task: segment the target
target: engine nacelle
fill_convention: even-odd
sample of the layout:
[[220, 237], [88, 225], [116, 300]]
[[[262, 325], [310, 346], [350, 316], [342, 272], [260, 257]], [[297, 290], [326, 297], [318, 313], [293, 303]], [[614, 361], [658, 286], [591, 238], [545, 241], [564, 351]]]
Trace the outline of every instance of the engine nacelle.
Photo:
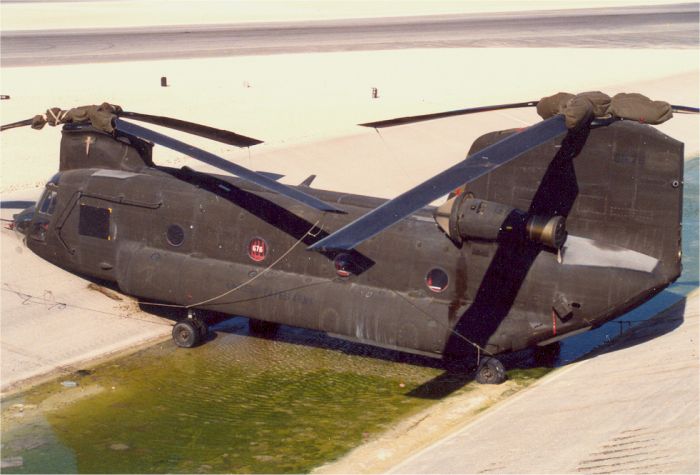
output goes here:
[[555, 250], [561, 248], [566, 239], [565, 218], [561, 216], [547, 216], [531, 215], [521, 210], [503, 204], [470, 197], [469, 195], [458, 195], [447, 201], [436, 210], [434, 217], [439, 227], [455, 242], [459, 244], [467, 240], [480, 240], [493, 241], [513, 239], [527, 239]]

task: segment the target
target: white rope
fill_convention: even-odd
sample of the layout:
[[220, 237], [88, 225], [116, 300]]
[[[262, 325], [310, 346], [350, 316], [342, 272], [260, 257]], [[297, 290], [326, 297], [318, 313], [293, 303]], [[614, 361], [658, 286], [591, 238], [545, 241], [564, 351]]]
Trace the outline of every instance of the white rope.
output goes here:
[[482, 347], [478, 344], [471, 341], [453, 328], [448, 325], [444, 324], [438, 319], [434, 317], [413, 303], [408, 299], [395, 290], [392, 290], [393, 293], [410, 305], [433, 321], [459, 338], [460, 338], [477, 349], [477, 365], [480, 360], [481, 352], [483, 352], [489, 355], [493, 356], [493, 354]]
[[270, 270], [290, 253], [294, 249], [308, 236], [317, 236], [321, 229], [315, 234], [311, 234], [320, 221], [320, 218], [312, 227], [283, 254], [262, 271], [258, 273], [248, 280], [237, 286], [219, 295], [203, 301], [186, 306], [185, 308], [190, 308], [206, 304], [230, 294], [248, 285], [266, 273]]
[[57, 115], [53, 109], [47, 109], [46, 121], [49, 122], [49, 113], [55, 122], [53, 123], [56, 125], [63, 123], [64, 120], [68, 114], [68, 110], [59, 110]]
[[235, 287], [224, 292], [219, 295], [213, 297], [199, 302], [188, 305], [172, 304], [167, 304], [151, 302], [143, 302], [139, 301], [138, 303], [142, 305], [190, 309], [190, 308], [203, 305], [219, 299], [228, 295], [248, 285], [269, 271], [297, 247], [307, 236], [316, 237], [323, 229], [321, 226], [314, 234], [314, 230], [322, 219], [320, 219], [315, 222], [310, 229], [289, 248], [286, 252], [264, 269], [251, 278]]

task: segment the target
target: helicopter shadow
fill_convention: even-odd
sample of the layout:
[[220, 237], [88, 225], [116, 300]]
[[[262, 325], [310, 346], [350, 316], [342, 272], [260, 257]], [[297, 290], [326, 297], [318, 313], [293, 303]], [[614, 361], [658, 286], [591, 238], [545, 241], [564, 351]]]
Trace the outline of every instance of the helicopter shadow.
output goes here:
[[[324, 332], [283, 325], [275, 332], [268, 334], [251, 332], [248, 325], [248, 318], [237, 316], [233, 317], [220, 314], [218, 323], [211, 325], [216, 332], [231, 334], [343, 353], [349, 356], [369, 358], [396, 363], [442, 370], [442, 373], [407, 392], [406, 396], [424, 399], [437, 400], [444, 398], [474, 381], [476, 367], [472, 361], [452, 361], [408, 353], [402, 351], [383, 348], [333, 337]], [[529, 368], [537, 366], [553, 366], [555, 358], [544, 362], [538, 356], [537, 352], [530, 349], [505, 355], [502, 360], [506, 368]]]
[[0, 201], [0, 209], [12, 209], [23, 210], [31, 206], [35, 205], [34, 201], [10, 200], [6, 201]]
[[404, 352], [346, 340], [334, 337], [325, 332], [284, 325], [280, 325], [276, 332], [267, 334], [250, 331], [247, 317], [237, 316], [230, 316], [214, 325], [213, 329], [219, 332], [244, 336], [285, 343], [338, 352], [351, 356], [364, 357], [396, 363], [440, 369], [444, 367], [443, 362], [439, 359]]
[[[188, 167], [178, 169], [167, 167], [159, 167], [160, 170], [178, 179], [196, 186], [226, 200], [293, 238], [302, 242], [307, 247], [327, 237], [329, 233], [322, 228], [316, 229], [314, 223], [297, 215], [286, 208], [255, 193], [241, 188], [232, 180], [228, 181], [214, 175], [200, 173]], [[337, 251], [333, 250], [315, 251], [332, 262], [340, 254], [349, 254], [351, 265], [350, 270], [354, 275], [359, 275], [375, 265], [375, 261], [354, 249], [349, 251]], [[284, 176], [263, 172], [263, 174], [276, 180]], [[311, 228], [316, 231], [311, 233]]]
[[684, 316], [687, 304], [687, 297], [683, 297], [678, 300], [678, 296], [669, 292], [663, 292], [653, 301], [655, 305], [647, 309], [642, 308], [638, 309], [651, 313], [659, 312], [650, 318], [625, 330], [625, 324], [631, 325], [630, 321], [620, 319], [609, 322], [605, 325], [619, 324], [619, 334], [611, 339], [606, 335], [606, 341], [581, 357], [577, 361], [592, 359], [602, 355], [630, 348], [641, 345], [673, 331], [680, 327], [685, 321]]

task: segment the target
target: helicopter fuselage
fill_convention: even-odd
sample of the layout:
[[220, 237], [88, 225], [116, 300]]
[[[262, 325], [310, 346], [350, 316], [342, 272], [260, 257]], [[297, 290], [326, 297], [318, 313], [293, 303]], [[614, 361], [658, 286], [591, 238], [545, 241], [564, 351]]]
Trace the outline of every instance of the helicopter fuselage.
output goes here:
[[[476, 198], [567, 218], [568, 237], [562, 249], [553, 250], [527, 239], [468, 239], [456, 244], [435, 224], [433, 207], [425, 208], [348, 252], [306, 250], [310, 245], [382, 204], [384, 199], [304, 188], [305, 192], [343, 209], [347, 214], [320, 212], [235, 178], [164, 167], [138, 163], [107, 165], [86, 159], [77, 167], [62, 150], [62, 171], [48, 184], [27, 231], [27, 244], [36, 254], [69, 271], [115, 283], [122, 291], [150, 304], [173, 304], [317, 330], [364, 343], [433, 356], [466, 356], [479, 348], [493, 354], [549, 343], [604, 323], [647, 301], [680, 275], [680, 216], [682, 189], [682, 145], [645, 125], [623, 124], [592, 131], [584, 147], [573, 156], [560, 156], [562, 141], [551, 142], [460, 190]], [[103, 142], [115, 139], [86, 127], [63, 131], [75, 141], [90, 137]], [[481, 140], [495, 141], [497, 132]]]

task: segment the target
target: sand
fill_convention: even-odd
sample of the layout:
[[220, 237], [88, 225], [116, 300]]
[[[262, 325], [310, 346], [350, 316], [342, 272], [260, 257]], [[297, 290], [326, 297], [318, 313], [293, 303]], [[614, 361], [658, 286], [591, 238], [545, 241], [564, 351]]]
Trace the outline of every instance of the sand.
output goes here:
[[[599, 89], [609, 93], [636, 91], [677, 104], [698, 105], [698, 52], [690, 50], [553, 49], [464, 49], [382, 51], [177, 60], [2, 69], [2, 93], [12, 96], [0, 109], [1, 123], [25, 119], [56, 105], [64, 108], [106, 101], [122, 105], [127, 110], [172, 116], [216, 126], [264, 140], [265, 144], [240, 150], [201, 139], [178, 136], [252, 168], [285, 174], [284, 183], [296, 184], [312, 173], [318, 174], [316, 187], [389, 197], [462, 159], [472, 140], [489, 130], [521, 126], [540, 120], [533, 110], [506, 111], [437, 121], [378, 132], [354, 125], [367, 121], [474, 106], [532, 100], [561, 90], [576, 92]], [[48, 127], [40, 133], [26, 128], [4, 133], [0, 151], [3, 155], [0, 193], [41, 185], [55, 172], [59, 131]], [[686, 143], [688, 153], [698, 152], [697, 116], [679, 116], [659, 128]], [[155, 155], [160, 164], [194, 164], [177, 154], [158, 147]], [[168, 76], [169, 87], [160, 87], [160, 76]], [[371, 99], [371, 87], [378, 87], [379, 99]], [[369, 164], [370, 168], [355, 166], [359, 160]], [[364, 180], [361, 170], [377, 179]], [[397, 166], [405, 171], [396, 177]], [[386, 183], [385, 176], [392, 176], [392, 183]]]

